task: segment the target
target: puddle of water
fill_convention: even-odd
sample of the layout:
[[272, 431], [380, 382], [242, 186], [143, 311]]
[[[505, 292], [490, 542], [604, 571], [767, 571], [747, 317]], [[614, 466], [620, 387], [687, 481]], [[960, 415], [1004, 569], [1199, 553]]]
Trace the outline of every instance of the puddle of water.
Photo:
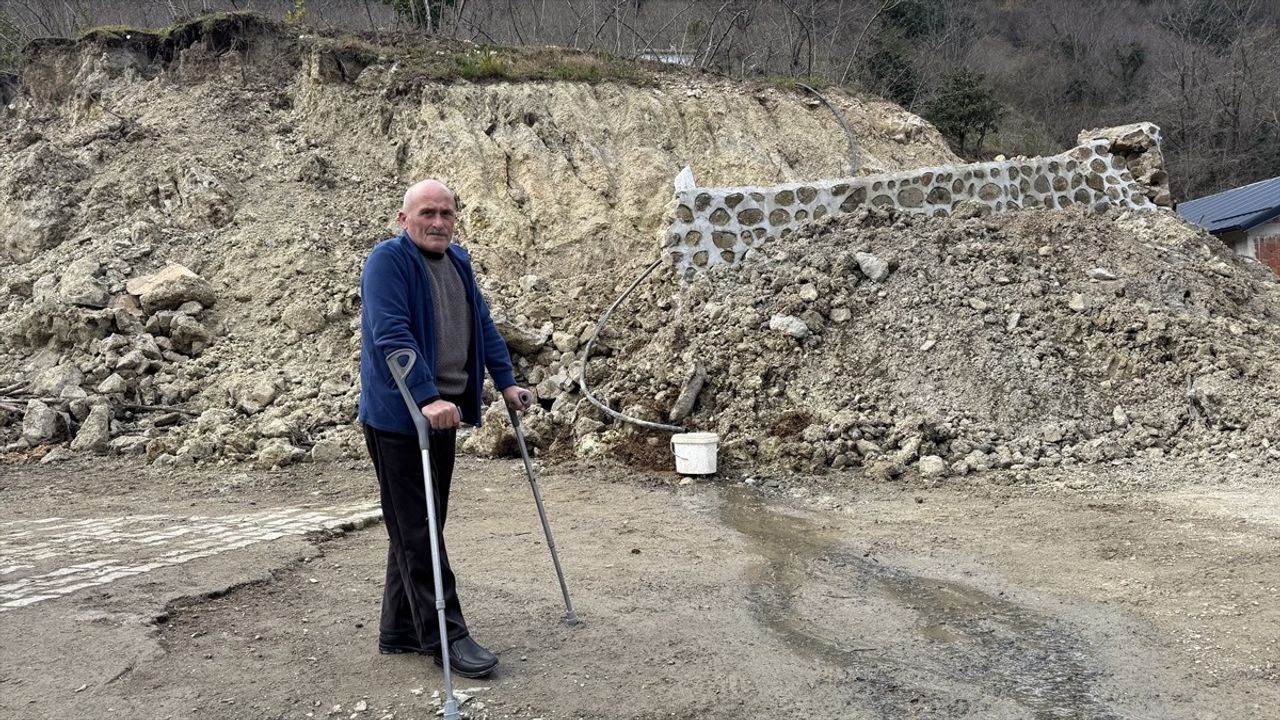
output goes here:
[[[1093, 670], [1088, 651], [1070, 625], [960, 583], [917, 576], [901, 568], [866, 560], [859, 551], [846, 547], [837, 531], [768, 505], [758, 493], [743, 487], [725, 491], [720, 511], [722, 522], [752, 540], [754, 551], [764, 558], [749, 576], [751, 606], [758, 620], [799, 653], [869, 678], [873, 688], [901, 691], [921, 669], [1014, 701], [1034, 712], [1036, 718], [1088, 718], [1092, 720], [1116, 720], [1120, 718], [1092, 694], [1099, 674]], [[891, 657], [892, 648], [866, 655], [815, 632], [817, 625], [794, 611], [794, 599], [806, 584], [814, 582], [816, 562], [823, 562], [823, 582], [836, 582], [850, 595], [887, 598], [918, 617], [917, 630], [928, 643], [903, 643], [914, 652], [910, 657]], [[904, 688], [913, 695], [938, 696], [935, 689]], [[936, 707], [956, 702], [954, 698], [937, 698]], [[867, 697], [885, 711], [884, 698]]]
[[923, 636], [936, 642], [949, 643], [961, 641], [962, 637], [940, 624], [935, 623], [926, 625], [920, 631]]

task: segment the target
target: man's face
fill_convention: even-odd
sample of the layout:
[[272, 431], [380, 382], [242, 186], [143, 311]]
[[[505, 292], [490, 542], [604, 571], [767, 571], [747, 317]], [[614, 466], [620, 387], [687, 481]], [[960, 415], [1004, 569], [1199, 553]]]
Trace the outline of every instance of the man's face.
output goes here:
[[444, 253], [453, 239], [456, 220], [455, 200], [453, 195], [445, 186], [438, 184], [430, 184], [412, 192], [408, 201], [398, 214], [398, 221], [417, 247], [430, 252]]

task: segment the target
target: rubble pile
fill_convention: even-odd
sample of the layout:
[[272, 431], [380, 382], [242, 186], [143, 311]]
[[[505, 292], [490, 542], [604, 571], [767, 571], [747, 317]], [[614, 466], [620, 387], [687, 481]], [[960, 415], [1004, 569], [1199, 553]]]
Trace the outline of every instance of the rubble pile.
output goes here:
[[[789, 93], [683, 76], [647, 83], [469, 83], [402, 75], [414, 53], [385, 46], [355, 78], [320, 71], [343, 50], [337, 41], [259, 22], [241, 51], [210, 60], [233, 27], [165, 36], [173, 52], [155, 53], [112, 33], [31, 49], [24, 88], [0, 114], [0, 461], [55, 460], [75, 452], [137, 454], [160, 466], [251, 462], [265, 468], [363, 455], [356, 417], [361, 264], [372, 245], [394, 233], [398, 198], [413, 179], [443, 176], [463, 197], [460, 227], [522, 382], [538, 391], [539, 405], [525, 421], [529, 441], [545, 453], [670, 467], [669, 437], [615, 421], [585, 401], [580, 387], [588, 341], [602, 312], [656, 256], [670, 178], [687, 164], [710, 182], [788, 183], [847, 172], [845, 136], [826, 110]], [[1057, 465], [1160, 454], [1266, 460], [1276, 459], [1280, 301], [1275, 278], [1167, 213], [1035, 209], [996, 217], [911, 218], [865, 208], [852, 215], [822, 219], [686, 282], [669, 266], [642, 283], [595, 344], [586, 374], [603, 402], [626, 415], [720, 433], [723, 463], [805, 470], [860, 468], [885, 478], [912, 469], [934, 476], [992, 467]], [[859, 136], [867, 172], [956, 163], [935, 131], [895, 106], [842, 95], [838, 99]], [[504, 409], [492, 402], [483, 429], [466, 433], [463, 448], [485, 456], [514, 451]], [[751, 142], [724, 143], [727, 127]]]
[[[929, 477], [977, 470], [1095, 463], [1142, 455], [1275, 461], [1280, 449], [1280, 285], [1268, 270], [1235, 257], [1219, 241], [1167, 213], [1054, 210], [981, 218], [910, 218], [877, 211], [821, 221], [785, 240], [754, 250], [742, 266], [717, 268], [684, 285], [672, 274], [648, 282], [615, 316], [606, 356], [592, 358], [587, 376], [600, 398], [627, 415], [667, 423], [692, 382], [706, 380], [684, 425], [721, 434], [721, 462], [809, 471], [861, 467], [875, 476], [892, 477], [912, 468]], [[556, 338], [536, 355], [544, 390], [560, 390], [549, 414], [563, 446], [585, 456], [633, 445], [645, 433], [610, 420], [580, 401], [573, 379], [582, 359], [572, 353], [591, 326], [575, 318], [568, 323], [540, 325], [537, 339]], [[536, 307], [546, 294], [532, 287], [516, 289], [506, 305]]]
[[[241, 339], [223, 323], [219, 307], [251, 299], [244, 296], [221, 298], [210, 282], [178, 263], [169, 263], [153, 274], [127, 278], [132, 266], [124, 256], [104, 264], [85, 258], [68, 263], [63, 273], [38, 273], [33, 282], [17, 271], [8, 274], [13, 283], [0, 288], [7, 303], [0, 358], [11, 371], [0, 376], [0, 452], [13, 453], [65, 444], [42, 457], [49, 462], [66, 456], [66, 451], [146, 455], [153, 463], [187, 465], [205, 461], [229, 462], [251, 460], [266, 468], [305, 458], [334, 459], [356, 442], [349, 425], [358, 388], [351, 380], [350, 347], [352, 330], [341, 302], [330, 308], [329, 317], [303, 301], [287, 306], [272, 333]], [[307, 336], [332, 330], [328, 352], [314, 352], [322, 345]], [[302, 364], [311, 366], [304, 372], [286, 373]], [[258, 348], [262, 354], [244, 353], [246, 345]], [[337, 439], [322, 438], [327, 430]]]
[[[503, 308], [523, 372], [550, 397], [571, 387], [580, 329], [614, 287], [601, 278], [628, 277], [633, 260], [650, 256], [674, 175], [690, 164], [707, 178], [772, 183], [843, 173], [848, 165], [846, 136], [831, 112], [801, 93], [640, 67], [632, 80], [469, 82], [449, 73], [473, 51], [459, 44], [405, 36], [337, 37], [233, 13], [152, 31], [104, 29], [70, 42], [38, 41], [25, 51], [22, 84], [0, 108], [0, 461], [56, 460], [73, 452], [136, 453], [161, 466], [250, 462], [266, 467], [364, 454], [356, 426], [359, 279], [362, 261], [375, 243], [396, 233], [395, 213], [406, 186], [425, 177], [441, 177], [461, 196], [460, 235], [480, 273], [520, 290], [526, 272], [544, 276], [529, 290], [539, 309]], [[917, 117], [879, 99], [830, 94], [858, 132], [867, 171], [956, 161], [939, 134]], [[545, 447], [564, 435], [547, 415], [528, 419], [532, 437]], [[580, 54], [550, 54], [545, 62], [595, 62]], [[536, 325], [520, 318], [547, 313]], [[727, 131], [744, 141], [724, 143]]]
[[[1162, 455], [1275, 462], [1280, 434], [1280, 285], [1269, 271], [1235, 257], [1216, 239], [1163, 212], [1028, 211], [998, 217], [914, 218], [879, 210], [821, 220], [784, 240], [756, 249], [740, 265], [717, 268], [686, 283], [669, 267], [648, 278], [616, 312], [593, 348], [587, 376], [600, 400], [628, 416], [720, 433], [723, 465], [813, 472], [858, 468], [882, 478], [913, 470], [931, 478], [991, 468], [1026, 468]], [[249, 462], [265, 467], [359, 455], [361, 440], [352, 422], [357, 395], [358, 293], [344, 281], [358, 271], [360, 256], [340, 253], [308, 263], [287, 253], [274, 259], [281, 284], [258, 295], [211, 283], [176, 263], [140, 276], [131, 270], [146, 265], [146, 243], [101, 264], [49, 251], [0, 288], [6, 306], [0, 394], [0, 435], [9, 454], [58, 445], [46, 460], [74, 451], [142, 454], [159, 465]], [[538, 392], [539, 404], [524, 421], [531, 445], [555, 457], [601, 457], [669, 468], [668, 436], [611, 419], [584, 400], [580, 385], [585, 347], [602, 312], [646, 265], [634, 258], [611, 275], [560, 280], [528, 275], [512, 280], [481, 278], [496, 321], [508, 341], [520, 381]], [[511, 455], [515, 449], [503, 407], [493, 402], [483, 429], [464, 433], [463, 450], [482, 455]]]

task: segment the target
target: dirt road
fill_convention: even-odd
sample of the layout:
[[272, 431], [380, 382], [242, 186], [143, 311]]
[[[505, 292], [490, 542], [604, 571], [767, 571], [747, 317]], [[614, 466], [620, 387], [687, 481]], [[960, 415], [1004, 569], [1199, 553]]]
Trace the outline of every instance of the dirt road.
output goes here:
[[[582, 627], [559, 624], [562, 603], [526, 485], [515, 462], [468, 462], [461, 466], [449, 536], [473, 633], [501, 654], [502, 666], [490, 680], [458, 682], [472, 697], [462, 708], [476, 718], [1266, 718], [1280, 706], [1280, 505], [1274, 477], [1236, 468], [1215, 472], [1154, 465], [1036, 474], [1015, 485], [1011, 476], [987, 475], [945, 488], [869, 483], [852, 476], [789, 479], [780, 489], [725, 480], [679, 485], [679, 476], [577, 467], [547, 467], [542, 484]], [[114, 462], [0, 469], [0, 716], [7, 718], [431, 718], [440, 672], [421, 657], [377, 655], [375, 642], [386, 539], [374, 512], [371, 473], [362, 467], [306, 467], [282, 473], [160, 471]]]

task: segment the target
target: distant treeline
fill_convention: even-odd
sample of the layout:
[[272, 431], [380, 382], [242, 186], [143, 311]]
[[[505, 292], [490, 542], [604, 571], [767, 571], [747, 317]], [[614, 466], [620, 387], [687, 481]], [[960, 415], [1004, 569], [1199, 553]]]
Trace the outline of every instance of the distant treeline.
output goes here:
[[1175, 197], [1181, 201], [1280, 174], [1280, 3], [1273, 0], [715, 0], [133, 0], [0, 0], [0, 67], [17, 65], [20, 46], [34, 36], [73, 35], [98, 24], [164, 25], [212, 11], [249, 10], [287, 21], [360, 30], [418, 30], [489, 45], [561, 45], [631, 57], [657, 56], [738, 77], [759, 78], [784, 86], [800, 81], [819, 86], [839, 85], [883, 95], [934, 121], [961, 154], [971, 158], [1056, 152], [1073, 144], [1080, 129], [1149, 119], [1165, 129], [1165, 151]]

